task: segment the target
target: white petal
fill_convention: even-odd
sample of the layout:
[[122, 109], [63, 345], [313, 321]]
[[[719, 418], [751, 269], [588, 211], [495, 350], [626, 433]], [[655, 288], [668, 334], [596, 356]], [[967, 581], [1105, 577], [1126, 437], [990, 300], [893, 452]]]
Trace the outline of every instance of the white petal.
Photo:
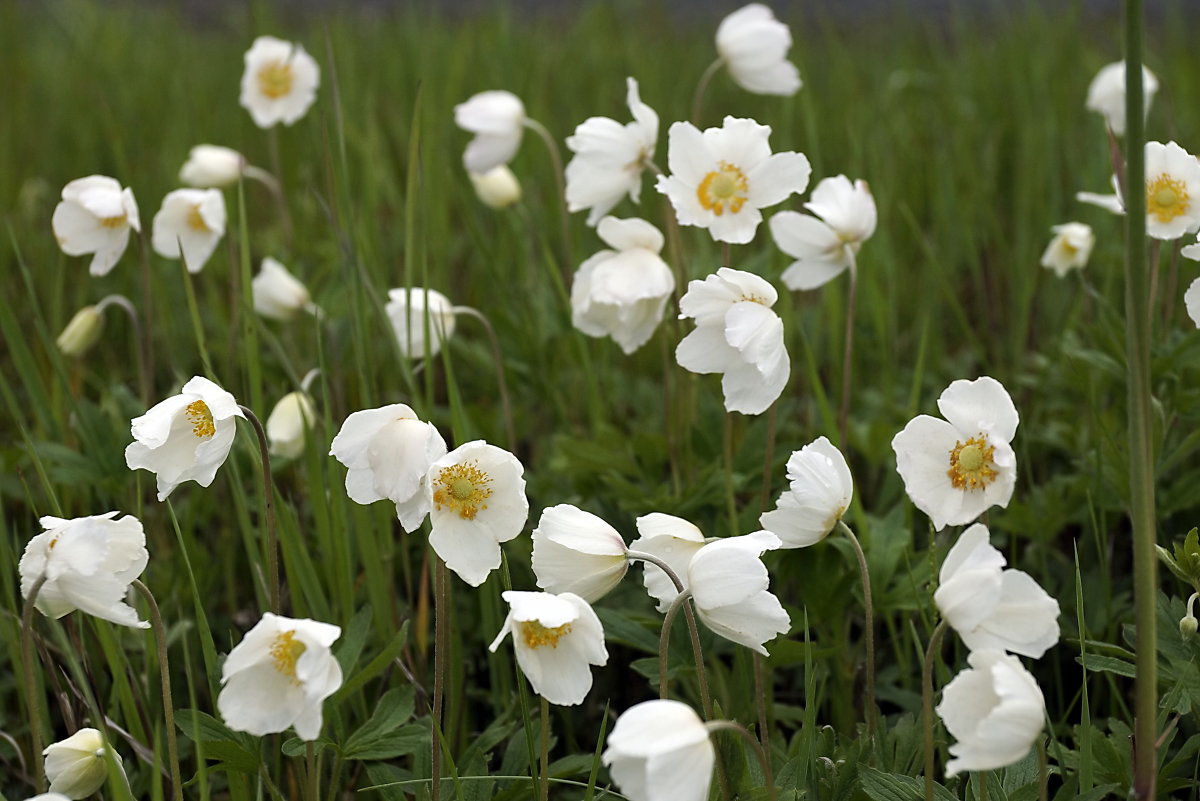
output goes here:
[[1006, 442], [1011, 442], [1018, 426], [1019, 418], [1011, 397], [1000, 382], [988, 376], [984, 376], [972, 381], [961, 379], [952, 382], [937, 400], [938, 408], [946, 419], [967, 437], [981, 432], [993, 434]]

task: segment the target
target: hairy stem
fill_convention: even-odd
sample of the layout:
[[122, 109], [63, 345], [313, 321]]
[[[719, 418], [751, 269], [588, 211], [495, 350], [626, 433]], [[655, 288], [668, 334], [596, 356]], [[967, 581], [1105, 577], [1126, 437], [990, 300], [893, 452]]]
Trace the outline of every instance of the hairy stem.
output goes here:
[[849, 448], [848, 435], [848, 416], [852, 379], [854, 328], [857, 300], [857, 272], [854, 254], [846, 247], [850, 259], [849, 280], [842, 374], [842, 382], [838, 421], [841, 447], [845, 450]]
[[540, 759], [541, 769], [539, 779], [539, 801], [548, 801], [549, 787], [549, 739], [550, 717], [549, 702], [543, 697], [539, 696], [541, 721], [540, 730]]
[[851, 543], [857, 560], [863, 587], [864, 603], [864, 642], [866, 654], [864, 714], [866, 720], [868, 737], [874, 737], [876, 722], [875, 695], [875, 658], [873, 600], [870, 577], [867, 562], [859, 540], [854, 533], [840, 518], [837, 526]]
[[731, 731], [736, 733], [747, 743], [758, 759], [763, 771], [768, 793], [768, 800], [774, 801], [777, 797], [769, 755], [754, 736], [744, 727], [736, 722], [724, 720], [706, 722], [705, 726], [710, 734], [720, 731]]
[[435, 556], [434, 625], [435, 623], [433, 718], [431, 801], [439, 801], [442, 753], [442, 707], [444, 691], [445, 650], [446, 617], [447, 569], [441, 557]]
[[947, 621], [942, 620], [931, 635], [924, 661], [922, 679], [922, 721], [924, 732], [924, 780], [926, 801], [934, 801], [934, 733], [933, 678], [934, 662], [939, 652], [944, 635], [948, 627]]
[[33, 614], [38, 594], [47, 580], [44, 574], [35, 581], [26, 597], [22, 613], [22, 623], [21, 642], [27, 709], [29, 715], [32, 752], [31, 762], [34, 766], [35, 788], [39, 794], [46, 792], [42, 751], [44, 739], [41, 727], [42, 720], [39, 699], [36, 687], [34, 668], [33, 629]]

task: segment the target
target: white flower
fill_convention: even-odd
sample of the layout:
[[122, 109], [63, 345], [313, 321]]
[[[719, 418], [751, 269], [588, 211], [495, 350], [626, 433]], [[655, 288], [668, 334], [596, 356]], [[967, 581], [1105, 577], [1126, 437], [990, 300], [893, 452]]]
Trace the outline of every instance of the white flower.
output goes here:
[[1104, 194], [1085, 191], [1078, 191], [1075, 196], [1077, 201], [1096, 206], [1117, 215], [1124, 215], [1125, 211], [1120, 184], [1115, 174], [1111, 176], [1110, 182], [1113, 190], [1113, 194]]
[[760, 515], [760, 525], [781, 539], [783, 548], [797, 548], [810, 546], [825, 538], [833, 529], [849, 507], [853, 494], [853, 480], [844, 456], [823, 435], [792, 454], [787, 463], [787, 476], [790, 483], [789, 489], [780, 495], [776, 509]]
[[70, 520], [47, 516], [39, 520], [44, 530], [29, 541], [19, 563], [19, 571], [22, 597], [28, 597], [33, 586], [42, 576], [46, 578], [36, 597], [35, 607], [49, 617], [57, 619], [77, 609], [113, 623], [138, 628], [148, 628], [149, 624], [138, 619], [137, 611], [125, 603], [125, 596], [131, 584], [145, 569], [148, 559], [143, 528], [138, 519], [127, 515], [116, 520], [117, 511], [105, 514], [76, 518]]
[[77, 357], [81, 356], [93, 347], [98, 340], [103, 330], [104, 320], [102, 312], [94, 305], [89, 305], [80, 309], [72, 318], [56, 340], [56, 345], [63, 354], [69, 357]]
[[692, 709], [681, 702], [663, 699], [644, 702], [631, 707], [619, 716], [608, 738], [607, 747], [601, 758], [622, 794], [633, 801], [703, 801], [707, 798], [715, 759], [715, 750], [704, 723]]
[[752, 120], [726, 117], [722, 128], [710, 128], [702, 132], [688, 122], [674, 122], [669, 130], [668, 159], [671, 176], [658, 176], [657, 189], [670, 198], [680, 224], [707, 228], [715, 241], [746, 244], [751, 241], [762, 218], [760, 209], [783, 201], [794, 192], [804, 192], [812, 169], [806, 156], [791, 151], [771, 154], [768, 139], [771, 129]]
[[405, 404], [392, 404], [383, 407], [355, 412], [347, 417], [331, 444], [330, 454], [348, 468], [345, 483], [348, 496], [358, 504], [368, 504], [385, 499], [395, 503], [398, 518], [405, 531], [412, 532], [420, 526], [430, 509], [425, 483], [427, 472], [432, 464], [447, 453], [447, 445], [433, 424], [421, 421], [413, 410]]
[[282, 732], [291, 725], [300, 739], [310, 741], [318, 739], [322, 722], [322, 703], [342, 685], [342, 670], [329, 648], [342, 632], [338, 626], [307, 619], [292, 619], [267, 612], [229, 654], [222, 668], [221, 689], [217, 701], [218, 710], [228, 728], [258, 736]]
[[1189, 316], [1197, 327], [1200, 328], [1200, 278], [1198, 278], [1191, 283], [1184, 296], [1185, 306]]
[[516, 176], [506, 164], [501, 164], [482, 174], [469, 172], [468, 176], [480, 201], [489, 207], [498, 210], [506, 208], [518, 202], [521, 197], [521, 186]]
[[509, 452], [479, 439], [460, 446], [433, 463], [426, 477], [426, 500], [432, 505], [429, 543], [445, 564], [471, 586], [479, 586], [501, 562], [500, 544], [520, 535], [528, 516], [528, 508], [522, 464]]
[[595, 602], [618, 584], [628, 568], [625, 541], [614, 528], [598, 516], [568, 504], [561, 504], [544, 510], [537, 526], [532, 533], [532, 564], [538, 587], [552, 593], [573, 592], [589, 603]]
[[[413, 287], [411, 289], [399, 288], [389, 290], [389, 301], [385, 307], [403, 355], [409, 358], [422, 358], [435, 356], [440, 351], [443, 342], [454, 333], [456, 316], [453, 305], [447, 297], [436, 290]], [[426, 324], [429, 332], [428, 354], [426, 354]]]
[[71, 801], [67, 796], [60, 793], [48, 792], [42, 794], [36, 795], [26, 799], [25, 801]]
[[785, 58], [792, 44], [792, 39], [789, 27], [775, 18], [772, 10], [763, 4], [753, 3], [733, 12], [722, 20], [716, 32], [716, 46], [721, 58], [726, 64], [734, 81], [748, 91], [761, 94], [792, 95], [801, 88], [802, 82], [797, 67]]
[[[44, 749], [45, 765], [45, 774], [50, 783], [49, 793], [59, 793], [71, 799], [83, 799], [98, 791], [103, 785], [108, 776], [105, 741], [101, 732], [93, 728], [81, 728], [68, 738], [50, 745]], [[113, 759], [124, 774], [121, 757], [114, 750]]]
[[592, 685], [591, 665], [604, 666], [608, 659], [602, 625], [589, 604], [582, 598], [570, 592], [560, 594], [510, 591], [504, 591], [501, 596], [510, 606], [510, 611], [499, 633], [488, 649], [494, 653], [506, 635], [511, 632], [518, 664], [536, 693], [551, 703], [563, 706], [581, 704]]
[[576, 127], [574, 134], [566, 139], [567, 147], [575, 154], [566, 167], [566, 201], [570, 212], [590, 209], [586, 224], [594, 226], [627, 194], [634, 203], [639, 201], [642, 170], [653, 158], [658, 135], [659, 121], [658, 114], [640, 100], [637, 83], [631, 76], [627, 81], [627, 102], [634, 121], [624, 125], [605, 117], [591, 117]]
[[525, 109], [520, 99], [510, 92], [498, 90], [482, 92], [455, 106], [455, 122], [461, 128], [476, 135], [464, 152], [463, 162], [468, 172], [483, 174], [500, 165], [508, 163], [514, 156], [520, 144], [525, 120]]
[[983, 771], [1008, 766], [1022, 759], [1030, 750], [1043, 728], [1045, 711], [1043, 695], [1035, 680], [1016, 657], [993, 650], [978, 650], [968, 654], [969, 668], [959, 673], [943, 690], [943, 699], [935, 710], [957, 742], [949, 746], [952, 758], [946, 766], [947, 778], [963, 771]]
[[805, 205], [816, 217], [789, 211], [778, 212], [771, 219], [769, 225], [777, 246], [796, 260], [782, 274], [783, 282], [792, 290], [811, 290], [823, 285], [854, 264], [855, 256], [864, 241], [874, 233], [877, 217], [875, 202], [865, 181], [857, 180], [852, 184], [843, 174], [820, 181], [812, 194], [812, 200]]
[[775, 595], [768, 591], [769, 574], [760, 557], [764, 551], [779, 548], [780, 539], [766, 530], [747, 535], [720, 539], [707, 543], [692, 557], [687, 570], [687, 584], [692, 594], [697, 614], [703, 623], [720, 636], [768, 656], [764, 643], [790, 630], [790, 618]]
[[102, 276], [111, 271], [126, 249], [131, 229], [141, 231], [137, 204], [130, 189], [121, 187], [118, 181], [108, 176], [94, 175], [71, 181], [62, 189], [62, 199], [56, 207], [52, 217], [52, 227], [59, 245], [66, 255], [75, 256], [94, 253], [89, 269], [91, 275]]
[[316, 92], [320, 82], [320, 69], [316, 62], [299, 43], [292, 43], [269, 36], [259, 36], [244, 55], [245, 69], [242, 78], [239, 102], [250, 114], [258, 128], [270, 128], [280, 122], [290, 126], [304, 115], [315, 100]]
[[986, 375], [973, 381], [956, 380], [939, 396], [938, 405], [945, 421], [924, 414], [914, 418], [892, 440], [898, 468], [910, 500], [932, 519], [935, 529], [970, 523], [992, 505], [1007, 506], [1016, 480], [1015, 454], [1010, 444], [1020, 420], [1011, 399], [1001, 383]]
[[659, 255], [664, 243], [662, 233], [648, 222], [635, 218], [624, 220], [606, 216], [597, 227], [598, 236], [616, 250], [602, 250], [585, 261], [576, 272], [571, 289], [572, 321], [574, 326], [585, 334], [595, 337], [611, 336], [627, 355], [647, 342], [662, 318], [664, 308], [675, 286], [674, 275]]
[[[687, 588], [687, 570], [692, 558], [705, 544], [705, 537], [698, 527], [681, 518], [661, 513], [652, 513], [636, 519], [636, 524], [640, 537], [630, 545], [630, 550], [647, 553], [665, 562]], [[658, 601], [657, 608], [659, 612], [665, 613], [678, 594], [672, 581], [662, 569], [650, 563], [644, 563], [643, 582], [648, 593]]]
[[1063, 278], [1071, 269], [1082, 269], [1086, 264], [1095, 243], [1095, 236], [1091, 227], [1085, 223], [1071, 222], [1051, 227], [1055, 235], [1043, 254], [1041, 260], [1042, 267], [1053, 269], [1058, 277]]
[[190, 273], [198, 273], [212, 254], [225, 231], [226, 221], [226, 209], [223, 195], [219, 189], [179, 189], [168, 193], [153, 220], [152, 233], [152, 244], [156, 252], [165, 258], [178, 259], [182, 256]]
[[[1107, 124], [1114, 134], [1120, 136], [1126, 132], [1126, 66], [1124, 61], [1108, 64], [1100, 70], [1089, 85], [1086, 103], [1086, 109], [1099, 113], [1105, 117]], [[1143, 94], [1145, 113], [1148, 114], [1154, 95], [1158, 88], [1158, 82], [1155, 75], [1143, 65]]]
[[236, 417], [245, 418], [234, 397], [207, 378], [194, 376], [183, 387], [181, 393], [161, 401], [141, 416], [131, 421], [131, 432], [135, 440], [127, 446], [125, 453], [127, 465], [130, 469], [146, 469], [156, 474], [159, 501], [164, 501], [180, 483], [193, 480], [205, 488], [211, 484], [217, 471], [227, 457], [236, 433]]
[[260, 271], [252, 280], [252, 291], [254, 307], [257, 313], [268, 318], [283, 321], [289, 320], [302, 310], [318, 315], [319, 310], [312, 302], [310, 293], [303, 283], [290, 273], [284, 265], [269, 256], [262, 260]]
[[279, 400], [268, 417], [265, 427], [271, 454], [287, 458], [295, 458], [303, 454], [307, 432], [312, 427], [316, 417], [312, 400], [305, 391], [292, 391]]
[[237, 183], [246, 165], [246, 159], [237, 151], [227, 147], [205, 144], [200, 144], [191, 149], [187, 160], [180, 170], [179, 177], [180, 181], [189, 186], [200, 188], [220, 188]]
[[1200, 230], [1200, 162], [1176, 143], [1147, 142], [1145, 146], [1145, 188], [1147, 221], [1146, 232], [1148, 236], [1161, 240], [1172, 240]]
[[777, 299], [777, 292], [770, 283], [755, 274], [723, 267], [702, 281], [692, 280], [680, 302], [680, 318], [694, 318], [698, 326], [680, 342], [676, 349], [676, 358], [679, 365], [694, 373], [721, 373], [725, 409], [750, 415], [762, 413], [779, 397], [790, 375], [790, 362], [783, 340], [783, 323], [771, 309]]

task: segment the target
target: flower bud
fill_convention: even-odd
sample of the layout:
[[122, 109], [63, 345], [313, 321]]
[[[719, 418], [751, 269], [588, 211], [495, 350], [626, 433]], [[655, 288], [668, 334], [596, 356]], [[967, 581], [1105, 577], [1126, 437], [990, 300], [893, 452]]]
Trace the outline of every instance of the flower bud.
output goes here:
[[225, 147], [203, 144], [192, 148], [187, 161], [180, 170], [179, 177], [182, 183], [196, 188], [220, 188], [237, 182], [245, 165], [245, 159], [238, 151]]
[[[67, 739], [50, 745], [42, 752], [45, 757], [45, 773], [50, 782], [49, 792], [60, 793], [72, 799], [82, 799], [94, 793], [103, 785], [108, 774], [103, 736], [95, 728], [83, 728]], [[121, 763], [120, 757], [114, 751], [113, 756], [119, 767]]]
[[507, 165], [502, 164], [482, 174], [470, 172], [469, 177], [481, 202], [493, 209], [503, 209], [519, 201], [521, 197], [521, 188], [518, 180], [515, 175]]
[[64, 355], [71, 357], [80, 357], [86, 352], [98, 341], [103, 328], [103, 315], [95, 305], [88, 305], [79, 310], [73, 317], [56, 340], [57, 346]]
[[276, 405], [266, 421], [266, 430], [272, 454], [288, 458], [295, 458], [301, 455], [304, 450], [306, 432], [315, 419], [315, 412], [311, 398], [304, 391], [294, 391], [284, 396]]
[[1182, 639], [1186, 642], [1190, 641], [1195, 635], [1200, 627], [1196, 618], [1190, 613], [1179, 621], [1179, 628]]

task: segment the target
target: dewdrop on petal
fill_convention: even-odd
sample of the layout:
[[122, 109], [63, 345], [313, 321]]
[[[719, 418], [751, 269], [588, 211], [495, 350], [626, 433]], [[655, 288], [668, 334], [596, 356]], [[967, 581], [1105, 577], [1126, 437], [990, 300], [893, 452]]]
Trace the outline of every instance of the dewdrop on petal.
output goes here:
[[[101, 732], [93, 728], [81, 728], [69, 737], [46, 747], [43, 752], [45, 759], [45, 774], [50, 783], [49, 788], [50, 793], [59, 793], [71, 799], [83, 799], [98, 791], [104, 784], [108, 776], [105, 742]], [[124, 775], [121, 757], [114, 751], [112, 755], [117, 766]]]
[[205, 144], [192, 147], [187, 160], [180, 170], [179, 180], [186, 185], [198, 188], [221, 188], [237, 183], [246, 165], [246, 159], [237, 151], [227, 147]]
[[72, 318], [56, 340], [56, 345], [65, 356], [77, 358], [81, 356], [91, 349], [99, 339], [103, 329], [104, 319], [102, 314], [96, 305], [89, 305], [80, 309]]
[[271, 454], [287, 458], [296, 458], [303, 453], [307, 434], [311, 429], [315, 418], [315, 411], [311, 397], [305, 391], [294, 391], [281, 398], [268, 417], [265, 426]]
[[480, 201], [490, 208], [497, 210], [502, 210], [518, 202], [521, 198], [521, 186], [516, 176], [506, 164], [501, 164], [483, 174], [468, 172], [469, 178]]

